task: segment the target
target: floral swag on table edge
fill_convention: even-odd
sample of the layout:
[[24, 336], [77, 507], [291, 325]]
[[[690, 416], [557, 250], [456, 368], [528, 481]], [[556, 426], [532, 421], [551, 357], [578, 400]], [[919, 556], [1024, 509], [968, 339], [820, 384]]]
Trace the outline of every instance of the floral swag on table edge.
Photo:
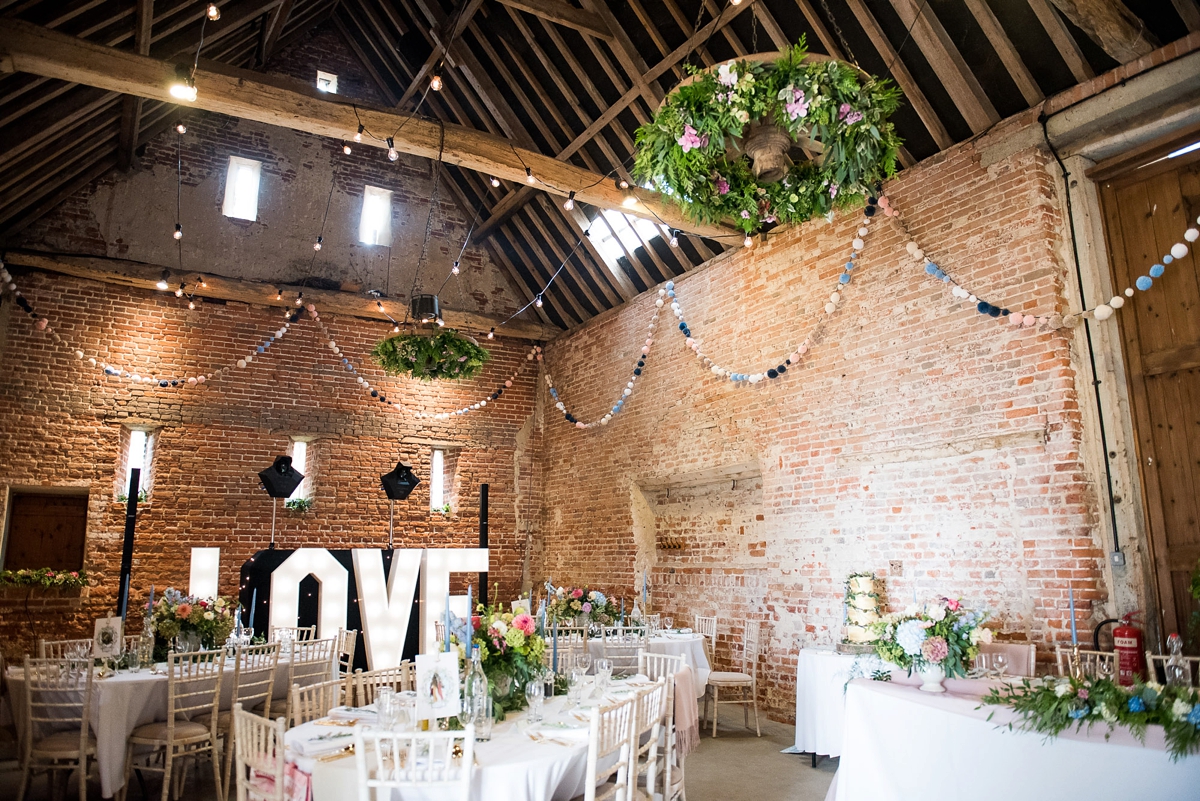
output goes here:
[[84, 570], [75, 571], [55, 570], [48, 568], [32, 569], [6, 570], [0, 571], [0, 588], [15, 587], [13, 588], [74, 589], [88, 586], [88, 580]]
[[[899, 106], [901, 93], [891, 82], [863, 75], [857, 68], [836, 60], [804, 62], [808, 51], [803, 38], [772, 65], [739, 60], [723, 64], [716, 73], [688, 66], [697, 79], [668, 96], [652, 121], [638, 129], [634, 178], [676, 199], [694, 221], [710, 223], [728, 217], [748, 235], [774, 223], [797, 223], [861, 203], [878, 182], [893, 175], [901, 142], [888, 118]], [[777, 124], [794, 142], [803, 137], [824, 146], [822, 163], [805, 160], [792, 164], [781, 181], [759, 182], [746, 153], [728, 154], [729, 140], [742, 140], [748, 123]]]
[[870, 626], [877, 635], [876, 652], [881, 659], [912, 672], [939, 665], [948, 677], [966, 678], [968, 671], [979, 651], [979, 644], [992, 642], [992, 631], [982, 626], [989, 613], [965, 609], [959, 599], [940, 598], [922, 606], [910, 605], [904, 612], [890, 614]]

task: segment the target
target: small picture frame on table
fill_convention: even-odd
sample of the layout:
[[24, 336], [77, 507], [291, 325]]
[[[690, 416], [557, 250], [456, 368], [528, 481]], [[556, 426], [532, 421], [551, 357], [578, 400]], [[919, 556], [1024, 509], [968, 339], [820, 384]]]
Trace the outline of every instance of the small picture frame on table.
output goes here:
[[93, 658], [116, 659], [121, 657], [123, 649], [123, 619], [117, 616], [96, 619], [95, 623], [93, 643]]
[[419, 654], [416, 658], [416, 685], [417, 689], [416, 716], [417, 720], [431, 720], [456, 716], [461, 712], [459, 664], [457, 652], [452, 651], [428, 654]]

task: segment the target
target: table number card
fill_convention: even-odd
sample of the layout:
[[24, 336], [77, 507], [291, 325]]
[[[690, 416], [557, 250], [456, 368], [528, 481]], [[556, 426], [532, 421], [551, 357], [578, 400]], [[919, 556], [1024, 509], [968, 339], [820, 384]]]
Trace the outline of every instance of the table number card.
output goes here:
[[418, 720], [430, 720], [455, 716], [459, 714], [461, 705], [458, 656], [455, 651], [416, 655], [416, 680], [417, 692], [416, 715]]
[[93, 645], [93, 656], [99, 658], [120, 658], [123, 648], [123, 639], [122, 635], [123, 621], [120, 616], [96, 619], [95, 623]]

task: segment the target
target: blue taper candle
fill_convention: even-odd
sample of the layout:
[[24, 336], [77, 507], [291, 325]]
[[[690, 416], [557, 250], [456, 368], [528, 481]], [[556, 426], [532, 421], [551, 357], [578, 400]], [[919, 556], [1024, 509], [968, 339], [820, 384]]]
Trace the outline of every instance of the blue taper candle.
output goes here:
[[444, 619], [444, 651], [449, 653], [450, 647], [450, 621], [449, 598], [448, 595], [446, 603]]
[[1073, 595], [1073, 588], [1068, 587], [1069, 597], [1070, 616], [1072, 645], [1078, 645], [1078, 641], [1076, 625], [1075, 610], [1075, 605]]
[[252, 592], [252, 601], [250, 609], [249, 627], [253, 634], [257, 604], [257, 588], [255, 587]]
[[552, 655], [552, 670], [557, 674], [557, 647], [558, 623], [556, 619], [553, 626]]

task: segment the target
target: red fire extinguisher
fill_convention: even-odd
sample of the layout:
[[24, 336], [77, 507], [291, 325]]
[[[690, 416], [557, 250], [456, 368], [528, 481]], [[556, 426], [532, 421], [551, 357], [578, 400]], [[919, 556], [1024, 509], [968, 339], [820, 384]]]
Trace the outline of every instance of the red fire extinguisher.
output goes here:
[[1129, 686], [1134, 684], [1135, 679], [1145, 680], [1146, 674], [1144, 635], [1143, 630], [1134, 625], [1134, 619], [1142, 614], [1140, 610], [1124, 615], [1121, 619], [1121, 624], [1113, 629], [1112, 634], [1117, 663], [1118, 684]]

